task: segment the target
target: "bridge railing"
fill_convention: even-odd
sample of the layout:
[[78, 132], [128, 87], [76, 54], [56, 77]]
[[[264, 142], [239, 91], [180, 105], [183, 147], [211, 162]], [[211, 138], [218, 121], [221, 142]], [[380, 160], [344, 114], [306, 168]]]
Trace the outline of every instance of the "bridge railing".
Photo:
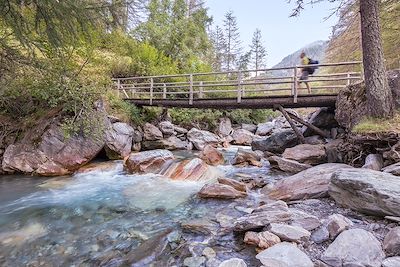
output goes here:
[[315, 67], [319, 68], [314, 74], [309, 76], [307, 81], [311, 88], [313, 94], [337, 94], [338, 91], [350, 84], [363, 80], [361, 61], [330, 63], [300, 66], [239, 71], [219, 72], [199, 73], [172, 75], [149, 76], [118, 78], [114, 78], [115, 88], [122, 97], [128, 99], [148, 99], [151, 106], [153, 100], [172, 99], [186, 99], [191, 106], [197, 99], [209, 99], [236, 98], [238, 104], [246, 97], [284, 96], [293, 97], [294, 103], [297, 103], [297, 96], [307, 92], [306, 86], [300, 81], [301, 71], [304, 68]]

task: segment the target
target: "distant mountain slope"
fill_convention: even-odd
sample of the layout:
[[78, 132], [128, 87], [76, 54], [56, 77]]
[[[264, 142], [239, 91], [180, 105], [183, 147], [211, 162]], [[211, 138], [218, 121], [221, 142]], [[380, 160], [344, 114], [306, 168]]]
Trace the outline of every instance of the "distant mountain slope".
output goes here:
[[[315, 60], [322, 62], [324, 61], [325, 53], [328, 43], [328, 41], [317, 41], [308, 45], [285, 57], [281, 62], [274, 66], [272, 68], [289, 67], [301, 64], [300, 63], [300, 55], [303, 50], [309, 57], [310, 57]], [[290, 70], [279, 70], [277, 71], [273, 71], [272, 74], [274, 76], [278, 76], [293, 75], [293, 72]]]

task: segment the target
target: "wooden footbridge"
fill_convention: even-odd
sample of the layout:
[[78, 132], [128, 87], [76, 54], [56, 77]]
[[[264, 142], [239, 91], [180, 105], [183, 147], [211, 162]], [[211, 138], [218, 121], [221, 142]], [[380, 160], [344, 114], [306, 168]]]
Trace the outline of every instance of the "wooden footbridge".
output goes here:
[[[313, 107], [334, 107], [339, 90], [350, 84], [359, 82], [363, 79], [361, 62], [351, 62], [331, 63], [312, 65], [241, 71], [217, 72], [137, 77], [114, 78], [115, 88], [120, 96], [131, 103], [140, 106], [176, 107], [181, 108], [204, 108], [227, 109], [266, 109], [281, 106], [288, 108]], [[319, 67], [314, 75], [310, 75], [308, 82], [311, 87], [311, 94], [307, 89], [304, 83], [299, 84], [299, 78], [302, 68], [312, 67]]]

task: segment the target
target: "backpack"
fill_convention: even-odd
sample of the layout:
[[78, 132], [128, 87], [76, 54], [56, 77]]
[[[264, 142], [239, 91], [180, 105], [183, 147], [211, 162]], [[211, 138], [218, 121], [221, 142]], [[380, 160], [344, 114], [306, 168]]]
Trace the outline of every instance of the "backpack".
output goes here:
[[[308, 74], [313, 74], [318, 68], [318, 66], [312, 66], [308, 68], [307, 67], [307, 71], [310, 73]], [[309, 65], [315, 64], [319, 64], [319, 61], [318, 60], [314, 60], [310, 58], [309, 59]]]

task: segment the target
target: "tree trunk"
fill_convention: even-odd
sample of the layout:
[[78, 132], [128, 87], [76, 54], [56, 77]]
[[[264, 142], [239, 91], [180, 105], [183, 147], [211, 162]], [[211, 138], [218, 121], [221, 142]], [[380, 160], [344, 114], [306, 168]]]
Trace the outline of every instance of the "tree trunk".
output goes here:
[[388, 84], [385, 67], [384, 60], [379, 19], [379, 0], [360, 0], [361, 29], [362, 39], [363, 58], [365, 82], [366, 88], [367, 106], [369, 113], [368, 115], [375, 117], [389, 117], [393, 115], [393, 109], [392, 94]]

